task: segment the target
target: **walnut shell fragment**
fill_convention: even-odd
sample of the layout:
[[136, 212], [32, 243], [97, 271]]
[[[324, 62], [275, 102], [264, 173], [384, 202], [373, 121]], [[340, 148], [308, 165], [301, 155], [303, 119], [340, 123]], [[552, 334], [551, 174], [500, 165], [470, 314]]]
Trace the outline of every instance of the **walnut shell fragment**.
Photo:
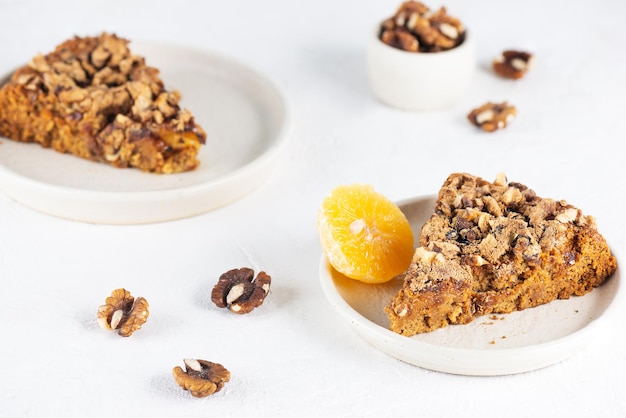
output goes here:
[[211, 294], [211, 299], [218, 307], [223, 308], [228, 307], [231, 312], [238, 314], [246, 314], [262, 304], [269, 291], [271, 283], [271, 277], [261, 270], [254, 280], [254, 271], [249, 268], [231, 269], [220, 276], [218, 282], [214, 287]]
[[185, 367], [185, 371], [179, 366], [173, 367], [173, 375], [178, 385], [185, 390], [187, 390], [195, 397], [205, 397], [221, 390], [226, 382], [230, 381], [230, 372], [220, 364], [198, 359], [193, 359], [189, 358], [183, 360]]
[[113, 291], [110, 296], [106, 299], [105, 304], [98, 307], [98, 323], [103, 329], [112, 330], [117, 330], [119, 335], [126, 337], [131, 335], [140, 328], [146, 322], [149, 315], [149, 305], [146, 299], [142, 297], [134, 298], [129, 291], [122, 288]]

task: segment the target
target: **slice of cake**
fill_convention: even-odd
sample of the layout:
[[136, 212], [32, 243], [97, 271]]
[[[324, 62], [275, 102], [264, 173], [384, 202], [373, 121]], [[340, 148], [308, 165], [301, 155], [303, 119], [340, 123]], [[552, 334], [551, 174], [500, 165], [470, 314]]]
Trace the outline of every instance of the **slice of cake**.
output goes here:
[[392, 331], [408, 336], [431, 331], [453, 324], [467, 324], [478, 316], [493, 313], [507, 313], [533, 307], [553, 301], [586, 294], [609, 278], [617, 268], [616, 260], [603, 237], [598, 231], [594, 218], [586, 215], [565, 201], [538, 197], [534, 191], [519, 183], [508, 182], [502, 174], [492, 183], [468, 174], [451, 174], [439, 192], [434, 213], [421, 229], [420, 245], [416, 250], [411, 264], [404, 276], [403, 287], [385, 308]]
[[157, 69], [146, 65], [144, 58], [131, 53], [128, 47], [129, 41], [112, 34], [104, 33], [97, 37], [73, 38], [59, 45], [49, 54], [35, 56], [29, 64], [18, 69], [0, 90], [0, 135], [17, 141], [38, 143], [42, 146], [91, 160], [110, 164], [116, 167], [132, 167], [155, 173], [172, 173], [192, 170], [199, 164], [197, 154], [206, 137], [204, 130], [197, 124], [189, 111], [179, 107], [180, 94], [175, 91], [166, 91]]

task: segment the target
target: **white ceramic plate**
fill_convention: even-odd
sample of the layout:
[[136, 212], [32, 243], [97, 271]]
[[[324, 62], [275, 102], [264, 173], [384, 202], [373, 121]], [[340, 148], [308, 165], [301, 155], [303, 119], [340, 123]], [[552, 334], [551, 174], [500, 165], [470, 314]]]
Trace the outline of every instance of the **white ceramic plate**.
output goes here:
[[[491, 315], [477, 318], [471, 324], [451, 326], [430, 333], [407, 337], [391, 332], [383, 308], [402, 285], [399, 280], [380, 285], [369, 285], [349, 279], [334, 270], [329, 264], [326, 258], [322, 256], [320, 267], [321, 286], [331, 305], [352, 327], [363, 339], [384, 352], [401, 360], [430, 370], [465, 375], [503, 375], [530, 371], [554, 364], [570, 357], [577, 352], [596, 335], [602, 323], [624, 292], [619, 268], [609, 281], [585, 296], [556, 301], [531, 309], [504, 315]], [[429, 196], [400, 202], [400, 207], [408, 217], [417, 238], [422, 225], [434, 210], [435, 197]]]
[[285, 97], [273, 82], [263, 75], [243, 64], [220, 54], [174, 45], [132, 42], [130, 46], [134, 52], [145, 57], [147, 64], [159, 68], [166, 87], [171, 90], [179, 90], [182, 94], [181, 106], [189, 109], [207, 133], [208, 138], [199, 155], [201, 164], [195, 171], [169, 175], [159, 175], [144, 173], [134, 169], [119, 169], [41, 148], [38, 144], [23, 144], [0, 137], [0, 188], [16, 200], [32, 208], [55, 216], [94, 223], [127, 224], [159, 222], [197, 215], [227, 204], [255, 189], [267, 178], [289, 135], [290, 125], [290, 112]]

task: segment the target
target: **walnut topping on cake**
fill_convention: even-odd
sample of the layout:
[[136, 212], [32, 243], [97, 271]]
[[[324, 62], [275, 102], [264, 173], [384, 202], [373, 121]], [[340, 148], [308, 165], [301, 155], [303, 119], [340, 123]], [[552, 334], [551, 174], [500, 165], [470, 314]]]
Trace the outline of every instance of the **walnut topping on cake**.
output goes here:
[[459, 173], [450, 175], [439, 192], [435, 212], [422, 227], [419, 246], [404, 277], [404, 286], [385, 309], [389, 317], [392, 330], [405, 335], [426, 332], [452, 324], [468, 323], [478, 315], [509, 312], [529, 308], [552, 301], [586, 294], [609, 278], [616, 269], [616, 261], [603, 237], [598, 231], [594, 218], [586, 215], [566, 201], [540, 197], [531, 189], [521, 183], [509, 182], [501, 174], [493, 184], [473, 175]]
[[117, 167], [133, 167], [156, 173], [168, 173], [192, 170], [198, 165], [197, 153], [207, 137], [204, 130], [197, 124], [189, 111], [179, 107], [180, 92], [166, 90], [158, 69], [146, 65], [144, 58], [130, 52], [129, 41], [112, 34], [104, 33], [97, 37], [76, 37], [61, 44], [47, 55], [37, 54], [29, 64], [17, 70], [10, 81], [0, 91], [0, 135], [19, 141], [33, 142], [84, 158], [107, 163]]

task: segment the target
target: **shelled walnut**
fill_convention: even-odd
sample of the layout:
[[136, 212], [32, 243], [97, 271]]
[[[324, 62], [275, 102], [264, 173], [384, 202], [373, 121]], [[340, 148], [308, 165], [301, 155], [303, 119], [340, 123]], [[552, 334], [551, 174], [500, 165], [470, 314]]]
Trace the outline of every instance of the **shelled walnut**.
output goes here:
[[492, 66], [496, 74], [500, 75], [502, 77], [512, 79], [520, 79], [531, 69], [534, 64], [534, 56], [530, 53], [522, 51], [511, 50], [507, 50], [493, 60]]
[[487, 132], [492, 132], [506, 127], [517, 115], [517, 111], [515, 107], [510, 105], [506, 102], [498, 103], [487, 102], [481, 106], [472, 110], [467, 116], [468, 119], [471, 123]]
[[220, 391], [223, 387], [230, 379], [230, 372], [220, 364], [198, 359], [187, 358], [183, 360], [185, 367], [185, 371], [179, 366], [173, 367], [173, 375], [178, 385], [185, 390], [187, 390], [195, 397], [205, 397]]
[[411, 52], [437, 52], [451, 49], [461, 44], [465, 38], [465, 29], [460, 20], [447, 14], [447, 9], [443, 7], [434, 11], [419, 1], [406, 1], [401, 5], [393, 16], [387, 19], [382, 23], [379, 37], [381, 41], [396, 48]]
[[98, 324], [103, 328], [109, 330], [117, 330], [119, 335], [126, 337], [131, 335], [140, 328], [146, 322], [149, 315], [149, 305], [146, 299], [142, 297], [134, 298], [129, 291], [122, 288], [113, 291], [111, 296], [107, 297], [105, 304], [98, 307]]
[[241, 268], [239, 269], [233, 269], [221, 275], [211, 294], [211, 299], [218, 307], [223, 308], [228, 307], [231, 312], [239, 314], [246, 314], [262, 304], [269, 291], [271, 283], [271, 277], [261, 270], [254, 280], [254, 271], [249, 268]]

